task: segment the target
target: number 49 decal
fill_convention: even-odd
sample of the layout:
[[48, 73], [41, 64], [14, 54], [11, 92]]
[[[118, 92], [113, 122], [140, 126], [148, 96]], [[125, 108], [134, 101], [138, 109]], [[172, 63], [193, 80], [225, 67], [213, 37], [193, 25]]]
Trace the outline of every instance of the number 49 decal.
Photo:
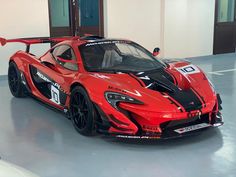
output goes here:
[[183, 67], [177, 68], [176, 68], [180, 73], [181, 71], [181, 73], [186, 75], [187, 74], [193, 74], [201, 72], [200, 71], [196, 66], [192, 65], [188, 65]]

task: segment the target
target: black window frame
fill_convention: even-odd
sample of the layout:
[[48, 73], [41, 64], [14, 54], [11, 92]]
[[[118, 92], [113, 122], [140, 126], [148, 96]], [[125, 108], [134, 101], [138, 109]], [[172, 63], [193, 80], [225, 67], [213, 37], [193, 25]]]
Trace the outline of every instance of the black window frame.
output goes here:
[[[72, 71], [76, 72], [74, 71], [79, 71], [78, 57], [77, 57], [73, 48], [73, 47], [68, 44], [62, 44], [58, 45], [52, 48], [49, 52], [54, 60], [55, 60], [56, 63], [62, 67], [68, 70]], [[57, 57], [53, 55], [53, 51], [57, 48], [62, 46], [68, 46], [72, 51], [75, 57], [76, 65], [77, 65], [77, 69], [75, 70], [68, 68], [61, 64], [56, 58]]]

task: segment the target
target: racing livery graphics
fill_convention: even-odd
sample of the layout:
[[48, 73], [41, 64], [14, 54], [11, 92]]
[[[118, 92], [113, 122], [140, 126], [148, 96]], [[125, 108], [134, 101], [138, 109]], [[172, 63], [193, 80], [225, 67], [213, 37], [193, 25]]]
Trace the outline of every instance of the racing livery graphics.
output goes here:
[[[42, 38], [31, 38], [9, 39], [0, 38], [0, 42], [2, 46], [12, 42], [18, 42], [26, 44], [26, 51], [19, 51], [10, 57], [8, 73], [9, 88], [13, 96], [18, 97], [22, 97], [31, 96], [52, 107], [64, 112], [71, 121], [75, 129], [82, 135], [90, 135], [98, 133], [115, 136], [121, 138], [142, 138], [146, 139], [155, 138], [170, 138], [183, 136], [201, 132], [207, 129], [223, 125], [222, 116], [220, 112], [222, 102], [219, 95], [215, 90], [213, 85], [202, 70], [198, 67], [186, 61], [181, 61], [158, 59], [155, 57], [159, 52], [159, 48], [154, 49], [153, 54], [138, 44], [129, 40], [107, 39], [96, 36], [76, 37]], [[30, 53], [30, 46], [39, 43], [50, 43], [55, 45], [42, 56], [38, 57]]]

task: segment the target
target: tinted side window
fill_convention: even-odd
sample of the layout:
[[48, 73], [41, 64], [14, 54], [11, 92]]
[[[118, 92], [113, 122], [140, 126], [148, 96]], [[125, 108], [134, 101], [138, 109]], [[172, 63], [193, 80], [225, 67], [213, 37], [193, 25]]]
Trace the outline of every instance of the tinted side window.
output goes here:
[[76, 61], [77, 61], [74, 53], [71, 47], [66, 45], [63, 45], [59, 46], [53, 49], [52, 54], [57, 62], [64, 67], [71, 70], [78, 70], [78, 66]]

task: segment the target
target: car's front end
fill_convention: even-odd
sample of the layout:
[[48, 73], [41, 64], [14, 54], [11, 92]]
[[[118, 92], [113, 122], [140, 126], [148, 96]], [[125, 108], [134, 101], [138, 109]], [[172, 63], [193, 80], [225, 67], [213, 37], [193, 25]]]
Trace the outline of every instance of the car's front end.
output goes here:
[[[107, 105], [103, 110], [97, 106], [102, 121], [99, 123], [102, 123], [99, 130], [103, 133], [108, 133], [116, 136], [122, 138], [168, 138], [179, 137], [192, 134], [206, 129], [212, 127], [217, 127], [223, 125], [223, 119], [218, 106], [221, 102], [218, 95], [218, 99], [214, 100], [212, 104], [200, 110], [196, 110], [188, 112], [168, 112], [168, 108], [162, 112], [148, 109], [148, 106], [144, 106], [145, 103], [142, 104], [138, 102], [133, 103], [124, 101], [119, 99], [115, 100], [109, 100], [109, 102], [119, 102], [115, 107], [112, 103], [113, 108], [111, 108]], [[166, 97], [163, 99], [167, 99]]]
[[[222, 103], [219, 95], [213, 89], [202, 73], [195, 75], [198, 78], [205, 78], [201, 83], [201, 88], [194, 89], [194, 83], [188, 88], [183, 88], [183, 86], [173, 91], [171, 91], [174, 87], [163, 85], [156, 83], [158, 87], [148, 87], [144, 85], [141, 85], [142, 79], [134, 75], [123, 73], [117, 74], [91, 74], [94, 80], [90, 82], [96, 85], [100, 83], [100, 87], [90, 93], [95, 106], [99, 114], [99, 118], [97, 122], [97, 127], [99, 132], [116, 136], [122, 138], [168, 138], [179, 137], [192, 134], [213, 127], [217, 127], [223, 124], [222, 116], [220, 112]], [[105, 82], [101, 85], [101, 80]], [[182, 84], [185, 81], [181, 80]]]
[[[130, 138], [169, 138], [183, 136], [204, 130], [211, 127], [216, 127], [223, 124], [222, 116], [220, 112], [221, 106], [220, 96], [216, 93], [211, 83], [201, 69], [191, 63], [179, 61], [179, 62], [164, 63], [155, 59], [144, 49], [138, 45], [129, 41], [122, 41], [116, 40], [108, 41], [93, 42], [87, 43], [80, 47], [85, 68], [88, 72], [81, 79], [88, 90], [89, 95], [95, 106], [99, 116], [98, 116], [96, 128], [99, 132], [113, 135], [117, 137]], [[94, 57], [92, 51], [100, 51]]]

